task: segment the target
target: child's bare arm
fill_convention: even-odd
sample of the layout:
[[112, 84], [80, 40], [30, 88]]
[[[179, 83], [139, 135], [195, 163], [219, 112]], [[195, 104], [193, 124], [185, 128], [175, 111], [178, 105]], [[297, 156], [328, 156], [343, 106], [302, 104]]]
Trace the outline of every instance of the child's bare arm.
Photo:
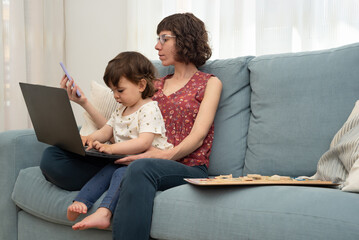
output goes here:
[[143, 152], [150, 148], [154, 139], [155, 135], [156, 134], [147, 132], [145, 133], [140, 133], [138, 138], [133, 139], [123, 142], [121, 142], [109, 145], [110, 144], [102, 144], [99, 142], [94, 142], [93, 147], [100, 151], [100, 152], [104, 152], [110, 154], [138, 154]]

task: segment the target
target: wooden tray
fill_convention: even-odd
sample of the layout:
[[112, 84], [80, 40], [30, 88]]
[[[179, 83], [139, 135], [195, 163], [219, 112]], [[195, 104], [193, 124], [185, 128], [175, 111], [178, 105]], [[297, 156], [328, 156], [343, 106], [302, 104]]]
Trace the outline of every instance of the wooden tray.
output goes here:
[[254, 180], [256, 179], [250, 180], [246, 180], [242, 177], [237, 178], [227, 178], [223, 179], [219, 178], [185, 178], [184, 180], [191, 184], [199, 186], [213, 186], [236, 185], [242, 185], [246, 186], [251, 185], [299, 185], [320, 186], [337, 186], [338, 184], [329, 181], [313, 180], [302, 180], [288, 179], [274, 180], [262, 179]]

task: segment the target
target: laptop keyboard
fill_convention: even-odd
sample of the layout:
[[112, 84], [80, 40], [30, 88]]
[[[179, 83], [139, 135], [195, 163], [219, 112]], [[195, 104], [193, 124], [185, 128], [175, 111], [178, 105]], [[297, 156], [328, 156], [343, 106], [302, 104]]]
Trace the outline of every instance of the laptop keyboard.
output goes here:
[[126, 156], [126, 155], [107, 154], [107, 153], [100, 152], [97, 150], [93, 148], [88, 150], [87, 151], [87, 146], [84, 146], [84, 147], [86, 154], [90, 156], [104, 158], [116, 160], [122, 158]]

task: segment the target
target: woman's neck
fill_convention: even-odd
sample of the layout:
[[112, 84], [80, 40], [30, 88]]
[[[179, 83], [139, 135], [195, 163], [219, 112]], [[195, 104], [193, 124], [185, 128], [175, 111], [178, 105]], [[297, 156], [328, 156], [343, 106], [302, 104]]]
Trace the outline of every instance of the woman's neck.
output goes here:
[[165, 81], [164, 85], [162, 90], [165, 95], [168, 96], [176, 92], [185, 86], [187, 83], [191, 78], [198, 70], [195, 65], [191, 64], [188, 64], [178, 63], [174, 65], [175, 69], [173, 76]]
[[197, 67], [193, 64], [191, 63], [189, 64], [179, 63], [174, 65], [174, 74], [172, 78], [174, 79], [178, 79], [187, 80], [191, 78], [194, 74], [194, 73], [198, 71]]

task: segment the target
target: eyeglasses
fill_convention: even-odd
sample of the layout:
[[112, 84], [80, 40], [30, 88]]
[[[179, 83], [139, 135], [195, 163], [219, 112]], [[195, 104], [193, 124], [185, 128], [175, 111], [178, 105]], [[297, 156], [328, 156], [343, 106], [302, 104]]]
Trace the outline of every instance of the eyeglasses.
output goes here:
[[159, 40], [162, 45], [167, 41], [165, 40], [169, 40], [165, 38], [176, 38], [176, 36], [164, 34], [162, 35], [160, 35], [157, 39], [158, 42]]

